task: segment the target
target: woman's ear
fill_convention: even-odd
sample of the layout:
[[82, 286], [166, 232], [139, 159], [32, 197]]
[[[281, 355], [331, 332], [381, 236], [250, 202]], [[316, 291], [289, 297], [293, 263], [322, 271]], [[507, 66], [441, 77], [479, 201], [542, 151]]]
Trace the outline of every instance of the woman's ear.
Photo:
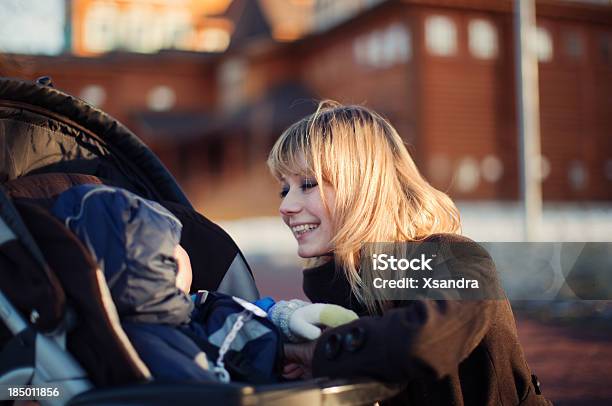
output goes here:
[[177, 262], [176, 287], [181, 290], [187, 294], [189, 294], [192, 281], [192, 270], [189, 256], [185, 250], [183, 249], [181, 245], [177, 245], [174, 251], [174, 255]]

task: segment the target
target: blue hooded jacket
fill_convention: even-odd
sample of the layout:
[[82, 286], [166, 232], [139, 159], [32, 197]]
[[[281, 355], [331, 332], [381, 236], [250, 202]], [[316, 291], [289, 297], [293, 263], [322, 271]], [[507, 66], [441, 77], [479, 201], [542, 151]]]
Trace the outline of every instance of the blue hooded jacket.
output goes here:
[[180, 241], [182, 225], [174, 215], [160, 205], [122, 189], [101, 185], [81, 185], [72, 188], [61, 194], [51, 210], [87, 247], [104, 274], [120, 318], [125, 321], [177, 325], [189, 322], [193, 304], [188, 295], [175, 286], [177, 266], [173, 251]]

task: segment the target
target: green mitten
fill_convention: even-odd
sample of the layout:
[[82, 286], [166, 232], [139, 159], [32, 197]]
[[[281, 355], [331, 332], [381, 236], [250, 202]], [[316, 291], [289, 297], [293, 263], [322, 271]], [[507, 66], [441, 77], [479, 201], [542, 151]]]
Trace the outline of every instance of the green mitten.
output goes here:
[[318, 338], [321, 334], [321, 330], [318, 326], [336, 327], [350, 322], [358, 318], [356, 313], [341, 306], [330, 304], [312, 304], [296, 309], [290, 317], [289, 322], [289, 330], [296, 336], [308, 340], [313, 340]]

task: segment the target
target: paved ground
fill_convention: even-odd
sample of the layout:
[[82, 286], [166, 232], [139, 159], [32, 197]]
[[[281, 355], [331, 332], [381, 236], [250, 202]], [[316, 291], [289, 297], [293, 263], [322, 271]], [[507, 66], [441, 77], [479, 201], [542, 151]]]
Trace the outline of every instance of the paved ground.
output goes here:
[[542, 384], [543, 394], [557, 405], [612, 405], [612, 326], [606, 327], [594, 324], [585, 324], [570, 326], [563, 326], [539, 322], [532, 319], [519, 316], [516, 320], [520, 338], [528, 361], [532, 371], [538, 375]]

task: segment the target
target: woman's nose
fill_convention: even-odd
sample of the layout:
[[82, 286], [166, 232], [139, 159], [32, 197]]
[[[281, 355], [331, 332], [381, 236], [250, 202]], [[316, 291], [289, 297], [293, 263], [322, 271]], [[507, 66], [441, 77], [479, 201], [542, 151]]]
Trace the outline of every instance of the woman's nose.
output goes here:
[[285, 196], [281, 202], [279, 209], [280, 213], [285, 216], [289, 216], [297, 213], [303, 208], [298, 198], [296, 198], [295, 193], [290, 192]]

